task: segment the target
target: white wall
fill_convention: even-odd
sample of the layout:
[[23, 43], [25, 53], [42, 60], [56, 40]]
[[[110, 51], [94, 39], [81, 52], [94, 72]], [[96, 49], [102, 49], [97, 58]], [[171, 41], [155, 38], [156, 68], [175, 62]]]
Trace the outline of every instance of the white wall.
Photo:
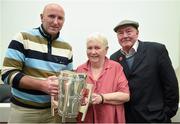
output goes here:
[[72, 45], [74, 54], [74, 68], [83, 63], [87, 60], [86, 55], [86, 48], [85, 44], [87, 35], [93, 32], [100, 32], [106, 35], [109, 41], [109, 47], [108, 56], [114, 52], [119, 48], [119, 45], [116, 38], [116, 35], [113, 31], [114, 26], [122, 19], [134, 19], [140, 23], [140, 40], [144, 40], [160, 42], [165, 44], [168, 50], [173, 63], [174, 68], [178, 67], [180, 63], [179, 61], [180, 53], [179, 49], [180, 47], [180, 12], [180, 0], [42, 0], [0, 0], [1, 9], [0, 13], [1, 19], [0, 27], [3, 27], [0, 34], [2, 56], [0, 59], [1, 64], [8, 44], [15, 33], [22, 30], [31, 28], [39, 26], [40, 22], [40, 18], [39, 15], [42, 10], [44, 5], [50, 2], [57, 2], [63, 5], [66, 13], [66, 17], [65, 24], [61, 32], [65, 40], [66, 40]]
[[[1, 68], [4, 55], [8, 44], [13, 36], [18, 32], [22, 30], [36, 27], [40, 25], [40, 19], [39, 15], [43, 9], [44, 5], [50, 2], [55, 2], [59, 3], [63, 5], [66, 13], [66, 17], [65, 24], [61, 33], [68, 42], [72, 45], [74, 54], [74, 68], [81, 64], [87, 60], [85, 51], [87, 50], [85, 45], [87, 35], [92, 32], [101, 32], [107, 36], [109, 43], [110, 48], [108, 54], [108, 56], [118, 49], [119, 45], [116, 38], [116, 35], [113, 31], [114, 26], [122, 19], [134, 19], [140, 23], [140, 40], [144, 40], [160, 42], [165, 44], [169, 52], [173, 65], [175, 69], [180, 68], [180, 4], [180, 0], [0, 0], [0, 68]], [[179, 117], [180, 114], [177, 114], [172, 120], [176, 122], [180, 122]], [[178, 73], [178, 77], [180, 77], [180, 73]]]

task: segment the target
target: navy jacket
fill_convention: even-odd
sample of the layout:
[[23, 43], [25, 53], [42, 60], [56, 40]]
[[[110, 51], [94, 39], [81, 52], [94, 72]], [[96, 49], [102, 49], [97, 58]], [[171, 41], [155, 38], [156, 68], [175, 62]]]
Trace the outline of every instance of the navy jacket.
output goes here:
[[125, 104], [126, 122], [171, 122], [170, 119], [176, 114], [178, 107], [179, 97], [178, 82], [170, 59], [167, 50], [163, 44], [152, 42], [145, 42], [139, 41], [139, 45], [134, 60], [131, 70], [129, 69], [124, 56], [119, 50], [110, 56], [110, 59], [114, 60], [118, 62], [123, 66], [125, 74], [129, 82], [130, 94], [130, 101]]

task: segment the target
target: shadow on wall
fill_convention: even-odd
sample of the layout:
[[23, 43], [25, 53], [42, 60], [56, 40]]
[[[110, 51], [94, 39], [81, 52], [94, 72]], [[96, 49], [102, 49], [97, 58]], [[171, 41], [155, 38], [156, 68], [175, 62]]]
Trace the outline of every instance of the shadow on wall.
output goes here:
[[176, 74], [178, 78], [178, 82], [180, 78], [180, 68], [179, 66], [176, 70]]
[[179, 92], [180, 90], [180, 67], [179, 67], [174, 71], [176, 71], [176, 75], [178, 80], [179, 88]]
[[[180, 122], [180, 102], [179, 104], [179, 108], [176, 115], [172, 118], [172, 122]], [[179, 67], [174, 71], [176, 71], [176, 75], [178, 79], [179, 87], [179, 93], [180, 91], [180, 67]]]

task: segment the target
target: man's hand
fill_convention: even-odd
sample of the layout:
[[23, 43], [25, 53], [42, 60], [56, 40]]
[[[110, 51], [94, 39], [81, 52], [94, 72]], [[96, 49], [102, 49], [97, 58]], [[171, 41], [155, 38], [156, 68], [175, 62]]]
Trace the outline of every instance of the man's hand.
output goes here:
[[46, 86], [44, 91], [48, 94], [52, 96], [57, 96], [58, 94], [58, 78], [55, 76], [51, 76], [46, 79], [48, 80], [45, 80]]

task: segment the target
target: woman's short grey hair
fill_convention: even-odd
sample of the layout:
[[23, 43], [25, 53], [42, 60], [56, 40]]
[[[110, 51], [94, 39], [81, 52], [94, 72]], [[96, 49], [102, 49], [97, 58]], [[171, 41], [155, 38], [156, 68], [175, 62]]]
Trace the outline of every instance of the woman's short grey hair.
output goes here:
[[98, 32], [97, 32], [90, 34], [87, 38], [87, 43], [90, 41], [97, 41], [103, 44], [105, 48], [108, 48], [108, 41], [106, 37], [102, 34]]

